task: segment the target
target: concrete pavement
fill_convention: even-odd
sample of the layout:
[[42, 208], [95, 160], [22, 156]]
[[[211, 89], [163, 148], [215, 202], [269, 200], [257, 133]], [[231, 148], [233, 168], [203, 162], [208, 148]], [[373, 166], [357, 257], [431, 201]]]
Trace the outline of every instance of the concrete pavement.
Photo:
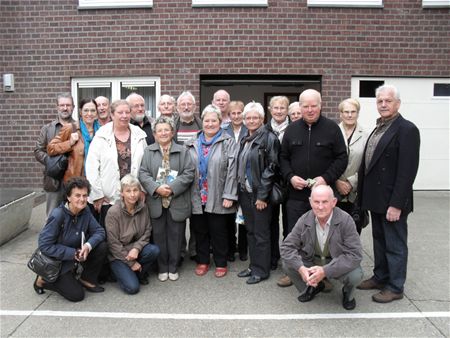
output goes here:
[[[11, 241], [0, 247], [0, 337], [7, 337], [161, 337], [292, 337], [309, 336], [337, 337], [341, 336], [366, 337], [386, 336], [405, 337], [449, 337], [450, 306], [449, 273], [449, 202], [450, 192], [415, 192], [415, 212], [409, 217], [409, 267], [404, 299], [388, 304], [378, 304], [371, 301], [372, 292], [356, 290], [357, 308], [353, 311], [345, 311], [341, 305], [341, 288], [338, 282], [330, 294], [319, 294], [311, 303], [301, 304], [297, 300], [298, 293], [294, 287], [280, 288], [276, 286], [276, 281], [281, 274], [280, 268], [273, 273], [269, 280], [251, 286], [245, 285], [245, 279], [236, 278], [236, 273], [245, 268], [247, 263], [238, 261], [230, 264], [230, 272], [225, 278], [216, 279], [211, 271], [204, 277], [194, 276], [194, 263], [188, 260], [180, 270], [180, 279], [175, 282], [158, 282], [155, 273], [151, 275], [150, 284], [142, 288], [139, 294], [132, 296], [125, 295], [116, 284], [107, 283], [104, 294], [88, 294], [83, 302], [74, 304], [66, 301], [58, 295], [47, 291], [45, 295], [36, 295], [32, 287], [34, 275], [26, 266], [26, 262], [37, 244], [37, 235], [44, 222], [46, 205], [42, 204], [33, 209], [30, 228]], [[370, 226], [363, 231], [362, 237], [364, 252], [363, 267], [366, 277], [370, 276], [373, 265]]]

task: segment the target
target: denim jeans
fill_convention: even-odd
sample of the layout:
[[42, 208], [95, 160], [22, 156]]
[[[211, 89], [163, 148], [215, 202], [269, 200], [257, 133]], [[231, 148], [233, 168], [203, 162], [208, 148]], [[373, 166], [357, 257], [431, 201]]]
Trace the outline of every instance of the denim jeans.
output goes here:
[[130, 294], [135, 294], [139, 292], [139, 276], [145, 276], [145, 274], [150, 268], [152, 263], [156, 260], [158, 256], [160, 251], [157, 245], [149, 244], [145, 245], [139, 254], [137, 260], [142, 267], [142, 272], [134, 272], [127, 264], [120, 260], [115, 260], [110, 262], [111, 269], [113, 272], [120, 286], [125, 293]]

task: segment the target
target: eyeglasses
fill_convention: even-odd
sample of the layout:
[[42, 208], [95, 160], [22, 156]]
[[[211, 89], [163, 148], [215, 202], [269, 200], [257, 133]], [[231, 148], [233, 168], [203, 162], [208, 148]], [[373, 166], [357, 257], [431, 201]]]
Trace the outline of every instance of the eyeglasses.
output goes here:
[[72, 104], [58, 104], [58, 107], [63, 108], [68, 107], [72, 107]]
[[351, 116], [352, 115], [356, 115], [359, 113], [356, 111], [343, 111], [342, 114]]

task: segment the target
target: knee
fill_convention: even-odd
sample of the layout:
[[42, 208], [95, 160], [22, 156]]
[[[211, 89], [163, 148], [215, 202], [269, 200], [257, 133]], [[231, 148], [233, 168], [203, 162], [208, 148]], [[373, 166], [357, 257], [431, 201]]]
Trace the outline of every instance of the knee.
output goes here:
[[63, 297], [72, 302], [79, 302], [83, 300], [84, 300], [85, 294], [83, 289], [81, 287], [79, 290], [75, 290], [74, 292], [70, 294], [62, 295]]
[[357, 268], [348, 273], [345, 279], [345, 283], [354, 286], [359, 285], [360, 283], [363, 279], [363, 272], [361, 268], [362, 267], [357, 267]]
[[137, 294], [140, 290], [139, 283], [135, 284], [133, 284], [127, 285], [123, 287], [123, 291], [127, 294], [132, 295]]

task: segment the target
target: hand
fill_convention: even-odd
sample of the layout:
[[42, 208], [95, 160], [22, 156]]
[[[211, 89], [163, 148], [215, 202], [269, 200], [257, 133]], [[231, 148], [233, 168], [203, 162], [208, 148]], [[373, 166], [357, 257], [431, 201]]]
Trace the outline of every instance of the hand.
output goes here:
[[293, 176], [290, 181], [290, 182], [294, 189], [299, 190], [301, 190], [308, 186], [307, 181], [302, 178], [298, 176]]
[[322, 176], [318, 176], [314, 178], [315, 182], [314, 186], [325, 185], [327, 185], [326, 181], [324, 180]]
[[310, 273], [309, 274], [309, 269], [304, 266], [301, 266], [298, 270], [298, 272], [300, 275], [302, 279], [305, 283], [307, 283]]
[[310, 274], [308, 279], [306, 284], [314, 287], [317, 287], [318, 283], [324, 279], [325, 278], [325, 274], [324, 270], [322, 266], [314, 266], [308, 269]]
[[337, 180], [336, 183], [336, 187], [338, 191], [342, 196], [346, 196], [347, 195], [352, 191], [352, 187], [350, 183], [347, 181], [341, 180]]
[[267, 207], [267, 203], [261, 200], [258, 200], [255, 202], [256, 208], [258, 211], [261, 211]]
[[232, 200], [224, 199], [223, 202], [223, 207], [225, 208], [229, 208], [233, 205], [233, 201]]
[[131, 268], [133, 270], [131, 271], [138, 272], [142, 271], [142, 266], [139, 264], [141, 263], [135, 262]]
[[90, 247], [86, 244], [84, 244], [82, 248], [77, 250], [75, 254], [75, 259], [80, 262], [83, 262], [87, 260], [88, 255], [90, 251]]
[[386, 215], [386, 219], [390, 222], [395, 222], [399, 220], [401, 215], [401, 209], [400, 209], [390, 206], [387, 211]]
[[70, 145], [72, 146], [79, 140], [79, 136], [77, 132], [73, 133], [71, 133], [70, 140]]
[[156, 190], [156, 193], [160, 195], [162, 197], [169, 197], [172, 193], [172, 191], [169, 185], [165, 184], [161, 184]]
[[128, 261], [131, 261], [136, 260], [139, 254], [139, 250], [135, 248], [131, 249], [128, 253], [128, 255], [124, 258]]
[[101, 212], [101, 209], [103, 204], [106, 199], [104, 197], [94, 201], [93, 204], [95, 210], [99, 213]]

